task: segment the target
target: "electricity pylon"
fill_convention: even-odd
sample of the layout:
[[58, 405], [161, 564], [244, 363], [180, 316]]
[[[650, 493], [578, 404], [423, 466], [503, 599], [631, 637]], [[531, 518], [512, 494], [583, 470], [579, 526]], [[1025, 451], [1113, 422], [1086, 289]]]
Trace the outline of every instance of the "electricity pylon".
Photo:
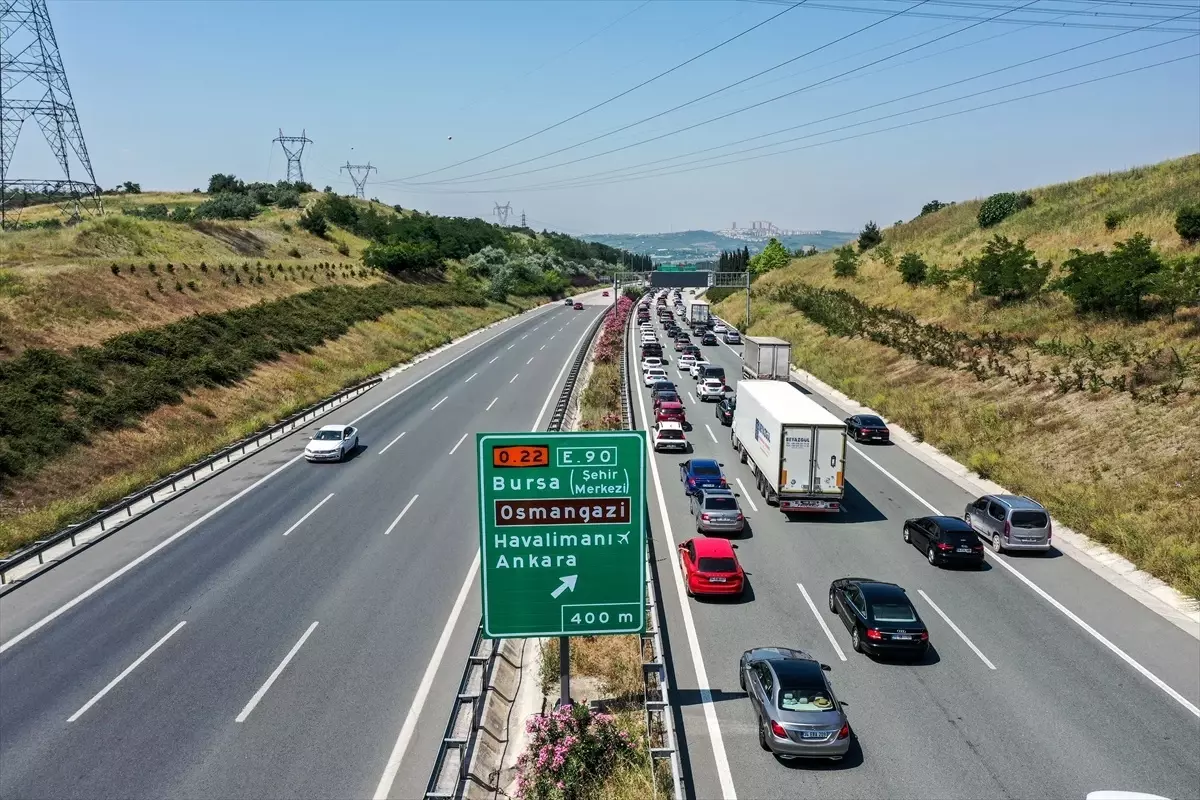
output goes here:
[[511, 212], [511, 203], [509, 202], [502, 206], [498, 203], [494, 203], [494, 213], [498, 220], [501, 227], [507, 226], [508, 217]]
[[365, 186], [370, 172], [378, 170], [369, 164], [363, 165], [353, 165], [348, 162], [339, 169], [346, 171], [354, 184], [356, 197], [360, 199], [365, 199]]
[[312, 140], [308, 139], [303, 129], [301, 137], [287, 136], [279, 128], [279, 136], [272, 142], [279, 142], [287, 160], [287, 181], [294, 184], [304, 182], [301, 159], [306, 144], [311, 144]]

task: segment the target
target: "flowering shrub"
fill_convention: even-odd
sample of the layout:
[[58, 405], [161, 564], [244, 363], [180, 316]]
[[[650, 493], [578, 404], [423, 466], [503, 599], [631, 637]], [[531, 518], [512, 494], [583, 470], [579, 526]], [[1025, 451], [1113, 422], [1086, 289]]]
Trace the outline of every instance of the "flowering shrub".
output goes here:
[[605, 322], [595, 346], [594, 355], [595, 361], [601, 363], [615, 363], [622, 354], [625, 328], [628, 318], [633, 306], [633, 302], [628, 296], [622, 296], [618, 301], [614, 311], [606, 317]]
[[604, 780], [625, 759], [635, 755], [635, 747], [627, 732], [619, 729], [613, 716], [602, 713], [594, 713], [586, 706], [568, 705], [546, 714], [533, 716], [526, 724], [526, 731], [530, 737], [527, 749], [518, 759], [517, 797], [527, 800], [574, 800], [588, 796], [588, 790]]

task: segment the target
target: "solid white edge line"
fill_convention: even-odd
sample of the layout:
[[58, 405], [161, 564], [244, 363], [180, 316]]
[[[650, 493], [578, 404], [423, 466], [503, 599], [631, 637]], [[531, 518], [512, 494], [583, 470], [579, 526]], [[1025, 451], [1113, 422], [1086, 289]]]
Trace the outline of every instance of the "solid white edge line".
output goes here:
[[389, 535], [398, 524], [418, 498], [419, 494], [412, 497], [385, 531], [384, 536]]
[[797, 586], [802, 594], [808, 606], [836, 652], [841, 661], [847, 661], [847, 657], [835, 638], [827, 623], [820, 613], [814, 602], [808, 592], [802, 584], [797, 582]]
[[406, 433], [406, 432], [402, 432], [390, 442], [383, 448], [379, 451], [379, 455], [382, 455], [388, 449], [402, 438]]
[[[707, 728], [709, 733], [714, 759], [723, 800], [736, 800], [737, 796], [704, 662], [693, 617], [679, 570], [671, 569], [683, 618], [690, 653], [695, 671]], [[663, 521], [664, 533], [671, 548], [671, 559], [676, 558], [678, 550], [668, 512], [654, 453], [647, 438], [648, 459], [655, 486], [659, 509]], [[643, 427], [648, 420], [643, 394], [635, 391]]]
[[448, 453], [448, 455], [453, 455], [454, 453], [466, 438], [469, 433], [464, 433], [462, 436], [451, 449]]
[[708, 424], [705, 424], [704, 426], [711, 438], [714, 444], [718, 443], [717, 437], [715, 435]]
[[67, 719], [68, 723], [75, 721], [101, 699], [113, 688], [133, 671], [180, 629], [185, 625], [187, 621], [181, 621], [105, 686]]
[[[187, 525], [183, 528], [47, 615], [9, 640], [0, 645], [0, 655], [6, 651], [156, 554], [160, 551], [213, 517], [303, 458], [302, 452], [286, 462]], [[354, 425], [426, 380], [510, 331], [515, 325], [534, 320], [535, 315], [524, 319], [518, 317], [516, 322], [493, 336], [455, 356], [387, 397], [348, 423]]]
[[239, 723], [244, 722], [299, 650], [317, 626], [318, 622], [314, 621], [286, 655], [280, 663], [270, 675], [265, 682], [251, 698], [235, 719]]
[[742, 494], [746, 501], [749, 503], [752, 510], [757, 514], [758, 508], [750, 496], [750, 494], [740, 479], [735, 477], [735, 481], [742, 490]]
[[431, 407], [430, 412], [435, 410], [448, 399], [447, 395], [440, 400], [433, 406]]
[[474, 373], [465, 380], [464, 383], [469, 383], [472, 379], [478, 375], [478, 371]]
[[[384, 771], [373, 796], [374, 800], [386, 800], [390, 792], [426, 701], [455, 627], [480, 568], [481, 555], [477, 548], [474, 559], [430, 660], [407, 713], [396, 742], [385, 765]], [[537, 432], [548, 408], [559, 390], [565, 373], [574, 360], [576, 354], [587, 332], [586, 329], [570, 352], [560, 371], [551, 386], [546, 399], [530, 431]]]
[[498, 400], [500, 398], [496, 397], [488, 404], [488, 405], [485, 409], [485, 411], [489, 411], [495, 404]]
[[[1191, 702], [1072, 611], [1001, 557], [988, 553], [989, 560], [1006, 570], [1132, 668], [1195, 716], [1200, 718], [1200, 707]], [[865, 460], [924, 505], [935, 515], [943, 515], [940, 511], [855, 446], [847, 444]]]
[[283, 533], [285, 537], [290, 534], [330, 499], [334, 496], [334, 493], [330, 493]]
[[950, 618], [941, 609], [928, 595], [924, 590], [918, 588], [918, 592], [921, 596], [933, 609], [952, 629], [985, 664], [990, 670], [996, 670], [996, 667]]

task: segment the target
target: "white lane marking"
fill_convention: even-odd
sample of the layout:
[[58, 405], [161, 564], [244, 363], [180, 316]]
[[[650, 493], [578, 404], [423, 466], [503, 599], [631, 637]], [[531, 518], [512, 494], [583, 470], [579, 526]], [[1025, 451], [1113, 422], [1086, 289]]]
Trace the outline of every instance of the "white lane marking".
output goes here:
[[514, 382], [519, 376], [519, 372], [513, 375], [513, 376], [510, 380], [510, 384]]
[[705, 424], [704, 426], [711, 438], [714, 443], [718, 443], [718, 440], [708, 424]]
[[448, 455], [453, 455], [454, 453], [466, 438], [469, 433], [464, 433], [449, 452]]
[[[737, 796], [733, 781], [720, 727], [691, 609], [687, 599], [680, 570], [672, 568], [679, 604], [681, 608], [691, 656], [696, 673], [698, 688], [713, 752], [723, 800], [736, 800]], [[665, 501], [664, 494], [654, 454], [647, 438], [648, 459], [656, 490], [659, 510], [663, 521], [664, 533], [671, 548], [671, 559], [676, 558], [677, 547]], [[644, 397], [637, 393], [640, 414], [644, 429], [648, 420]]]
[[[994, 563], [1006, 570], [1127, 664], [1195, 716], [1200, 718], [1200, 707], [1191, 702], [1056, 599], [1010, 564], [1003, 558], [987, 552], [986, 556]], [[942, 515], [939, 510], [853, 445], [848, 445], [865, 460], [928, 508], [935, 515]]]
[[539, 351], [542, 350], [544, 350], [546, 346], [544, 343], [539, 349]]
[[510, 350], [514, 348], [516, 343], [512, 343], [514, 344], [511, 344], [505, 349]]
[[556, 334], [552, 334], [549, 338], [549, 340], [553, 340], [555, 338]]
[[414, 495], [403, 508], [398, 515], [384, 532], [385, 536], [390, 534], [395, 528], [408, 511], [418, 498], [420, 495]]
[[802, 584], [797, 582], [797, 586], [801, 592], [808, 606], [836, 652], [841, 661], [846, 661], [847, 657], [835, 638], [833, 633], [825, 620], [822, 616], [808, 592]]
[[495, 404], [498, 400], [498, 397], [495, 397], [488, 405], [485, 410], [485, 411], [489, 411]]
[[[295, 456], [255, 482], [215, 507], [116, 571], [112, 573], [7, 641], [0, 645], [0, 654], [6, 651], [155, 555], [159, 552], [238, 501], [288, 468], [303, 459], [303, 453]], [[518, 321], [495, 335], [455, 356], [384, 399], [357, 417], [349, 421], [348, 425], [355, 425], [394, 400], [448, 367], [488, 344], [517, 325], [536, 319], [529, 317]]]
[[527, 361], [527, 365], [529, 364], [533, 361], [534, 357], [530, 357]]
[[448, 395], [439, 400], [435, 405], [431, 407], [431, 411], [435, 410], [448, 399]]
[[[455, 627], [479, 571], [481, 555], [478, 549], [420, 683], [411, 702], [397, 739], [386, 763], [383, 774], [373, 796], [375, 800], [386, 800], [389, 794], [419, 719]], [[565, 373], [574, 360], [576, 354], [587, 332], [586, 328], [571, 351], [554, 381], [531, 429], [534, 433], [538, 430], [552, 400], [558, 395]]]
[[477, 371], [476, 373], [474, 373], [463, 382], [465, 383], [469, 383], [472, 379], [478, 375]]
[[560, 327], [560, 330], [559, 328], [558, 332], [562, 332], [563, 328], [564, 327]]
[[68, 723], [73, 722], [81, 716], [135, 669], [160, 647], [173, 635], [185, 625], [187, 621], [181, 621], [167, 633], [90, 699], [86, 703], [67, 719]]
[[756, 505], [750, 496], [750, 494], [745, 486], [739, 478], [735, 478], [735, 480], [740, 488], [741, 488], [744, 499], [749, 503], [752, 510], [756, 513], [758, 510]]
[[497, 356], [493, 358], [487, 363], [491, 364], [498, 360], [499, 356]]
[[690, 401], [694, 404], [698, 404], [697, 401], [690, 391], [686, 393]]
[[283, 533], [285, 537], [291, 533], [334, 496], [334, 493], [330, 493]]
[[246, 705], [234, 720], [239, 723], [244, 722], [276, 680], [293, 658], [318, 625], [318, 621], [314, 621], [286, 655], [260, 688], [251, 698]]
[[942, 610], [928, 595], [924, 590], [918, 589], [918, 592], [933, 609], [952, 629], [985, 664], [990, 670], [996, 670], [995, 666], [965, 634]]
[[521, 335], [520, 339], [523, 340], [528, 337], [529, 334], [528, 333]]
[[379, 455], [382, 455], [388, 449], [402, 438], [407, 432], [402, 432], [390, 442], [383, 448], [379, 451]]

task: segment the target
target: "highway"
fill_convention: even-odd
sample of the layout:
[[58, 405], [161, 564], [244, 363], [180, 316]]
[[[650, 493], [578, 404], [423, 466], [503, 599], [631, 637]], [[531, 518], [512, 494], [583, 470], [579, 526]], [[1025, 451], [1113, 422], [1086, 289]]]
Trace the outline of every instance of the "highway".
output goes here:
[[[842, 514], [788, 518], [758, 495], [748, 467], [740, 464], [711, 403], [696, 403], [693, 378], [674, 369], [676, 352], [660, 331], [690, 422], [691, 455], [654, 454], [649, 503], [685, 745], [685, 763], [695, 798], [1081, 798], [1097, 789], [1139, 790], [1181, 800], [1200, 797], [1200, 641], [1143, 606], [1073, 560], [1060, 554], [998, 557], [989, 551], [984, 572], [935, 568], [900, 537], [903, 519], [938, 512], [959, 515], [972, 498], [898, 445], [850, 445], [847, 452], [847, 496]], [[758, 747], [754, 714], [737, 681], [737, 659], [745, 649], [765, 645], [799, 646], [831, 666], [831, 681], [846, 707], [857, 741], [841, 763], [779, 762]], [[697, 534], [679, 478], [679, 462], [689, 457], [717, 458], [750, 521], [737, 549], [750, 585], [741, 602], [687, 599], [679, 573], [675, 546]], [[826, 607], [829, 583], [849, 575], [892, 581], [905, 587], [929, 628], [934, 651], [922, 664], [882, 663], [852, 651], [847, 630]], [[740, 373], [740, 348], [723, 344], [702, 349], [735, 382]], [[633, 403], [640, 427], [646, 427], [650, 393], [638, 382]], [[1054, 603], [1071, 612], [1112, 644], [1111, 649]], [[823, 398], [814, 397], [841, 418], [848, 415]]]
[[[295, 435], [251, 457], [0, 599], [0, 798], [110, 798], [418, 797], [423, 793], [479, 617], [474, 435], [477, 431], [527, 431], [546, 424], [567, 369], [588, 326], [612, 300], [597, 291], [583, 297], [582, 312], [554, 304], [485, 330], [404, 371]], [[334, 422], [360, 426], [362, 446], [350, 460], [337, 464], [307, 464], [299, 454], [313, 429]]]

